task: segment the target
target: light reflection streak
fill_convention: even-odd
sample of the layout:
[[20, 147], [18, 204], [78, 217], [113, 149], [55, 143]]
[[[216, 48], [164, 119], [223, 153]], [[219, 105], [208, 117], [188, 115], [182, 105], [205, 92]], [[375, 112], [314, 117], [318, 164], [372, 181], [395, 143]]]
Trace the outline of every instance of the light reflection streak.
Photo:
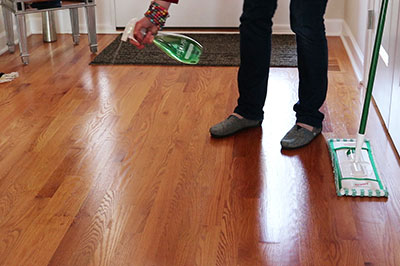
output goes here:
[[85, 150], [85, 155], [82, 159], [85, 168], [85, 172], [92, 176], [99, 175], [100, 168], [104, 170], [104, 166], [112, 154], [115, 153], [117, 141], [115, 140], [117, 134], [115, 125], [117, 121], [117, 117], [115, 113], [113, 95], [114, 88], [111, 87], [112, 82], [110, 81], [106, 71], [99, 67], [88, 68], [81, 76], [83, 86], [80, 89], [86, 92], [88, 98], [92, 101], [90, 104], [93, 108], [83, 115], [84, 119], [81, 123], [78, 142], [79, 141]]
[[263, 178], [262, 186], [259, 204], [259, 214], [260, 234], [261, 241], [267, 244], [275, 244], [280, 246], [279, 251], [286, 256], [295, 253], [298, 248], [298, 239], [304, 227], [303, 223], [307, 212], [309, 208], [309, 198], [308, 200], [309, 187], [306, 170], [300, 157], [294, 153], [293, 156], [288, 156], [281, 152], [280, 140], [288, 130], [292, 127], [295, 122], [295, 115], [292, 108], [297, 99], [297, 88], [293, 88], [297, 83], [297, 70], [293, 69], [271, 69], [272, 75], [270, 75], [268, 94], [264, 110], [265, 112], [265, 118], [263, 124], [263, 134], [259, 159], [260, 161], [260, 178]]

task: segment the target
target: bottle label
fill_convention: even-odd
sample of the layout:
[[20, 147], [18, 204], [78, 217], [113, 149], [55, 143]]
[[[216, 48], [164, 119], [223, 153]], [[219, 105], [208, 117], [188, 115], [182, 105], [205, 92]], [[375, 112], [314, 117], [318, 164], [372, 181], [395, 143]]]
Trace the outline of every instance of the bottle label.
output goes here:
[[189, 59], [192, 53], [194, 46], [191, 42], [190, 44], [185, 55], [185, 59]]

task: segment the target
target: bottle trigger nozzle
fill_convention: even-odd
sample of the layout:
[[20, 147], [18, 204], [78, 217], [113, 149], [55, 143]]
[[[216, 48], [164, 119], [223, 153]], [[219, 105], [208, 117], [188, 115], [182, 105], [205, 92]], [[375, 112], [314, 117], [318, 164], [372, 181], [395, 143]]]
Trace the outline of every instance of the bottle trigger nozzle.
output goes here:
[[132, 18], [127, 24], [122, 35], [121, 40], [122, 41], [127, 42], [129, 38], [130, 39], [135, 40], [134, 36], [133, 35], [135, 26], [137, 22], [137, 18]]

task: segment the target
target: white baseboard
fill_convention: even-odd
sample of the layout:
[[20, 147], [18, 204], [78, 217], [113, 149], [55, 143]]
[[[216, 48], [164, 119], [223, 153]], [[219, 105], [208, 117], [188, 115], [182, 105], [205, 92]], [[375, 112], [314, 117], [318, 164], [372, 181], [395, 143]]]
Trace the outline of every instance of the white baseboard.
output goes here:
[[343, 25], [343, 32], [340, 37], [341, 37], [343, 43], [350, 60], [358, 80], [361, 81], [363, 80], [364, 64], [364, 56], [355, 38], [346, 22], [344, 22]]
[[[343, 19], [327, 19], [325, 20], [325, 24], [326, 32], [327, 36], [341, 36], [342, 34], [343, 27], [344, 21]], [[274, 24], [273, 27], [273, 33], [276, 34], [293, 34], [289, 24]]]

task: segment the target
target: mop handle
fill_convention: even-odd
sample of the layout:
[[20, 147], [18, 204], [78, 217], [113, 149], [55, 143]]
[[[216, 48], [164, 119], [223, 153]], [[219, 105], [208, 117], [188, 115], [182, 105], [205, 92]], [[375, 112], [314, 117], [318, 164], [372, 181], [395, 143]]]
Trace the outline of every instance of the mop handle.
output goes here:
[[379, 52], [382, 41], [382, 39], [386, 17], [387, 9], [389, 0], [382, 0], [382, 3], [379, 18], [375, 41], [372, 58], [369, 74], [367, 88], [363, 108], [361, 121], [359, 130], [359, 134], [365, 135], [366, 126], [370, 103], [372, 95], [372, 91], [376, 73], [377, 66], [378, 64]]

